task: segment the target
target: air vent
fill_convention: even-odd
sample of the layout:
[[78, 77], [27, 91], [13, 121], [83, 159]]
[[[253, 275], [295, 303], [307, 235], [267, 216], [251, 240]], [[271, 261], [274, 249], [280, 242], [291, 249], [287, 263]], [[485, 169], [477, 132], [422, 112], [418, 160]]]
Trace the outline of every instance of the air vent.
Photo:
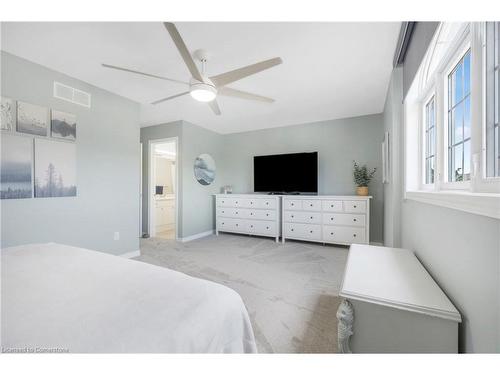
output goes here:
[[88, 93], [54, 81], [54, 92], [53, 94], [55, 98], [61, 99], [79, 105], [90, 108], [91, 104], [91, 95]]

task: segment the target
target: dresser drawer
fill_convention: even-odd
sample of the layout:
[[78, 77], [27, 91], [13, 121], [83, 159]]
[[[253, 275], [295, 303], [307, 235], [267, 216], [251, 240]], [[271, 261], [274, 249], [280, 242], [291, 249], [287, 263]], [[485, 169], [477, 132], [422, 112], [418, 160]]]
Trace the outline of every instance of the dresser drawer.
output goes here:
[[284, 211], [284, 221], [287, 222], [298, 223], [302, 223], [321, 224], [321, 213], [317, 212], [292, 211]]
[[303, 200], [302, 203], [302, 209], [306, 211], [321, 211], [321, 200]]
[[290, 223], [285, 223], [284, 228], [285, 236], [290, 237], [301, 239], [309, 240], [321, 240], [321, 226], [319, 225], [308, 224]]
[[338, 214], [330, 213], [324, 213], [323, 216], [323, 223], [329, 225], [340, 225], [357, 226], [364, 227], [366, 224], [366, 216], [362, 214], [350, 214], [336, 213]]
[[271, 221], [256, 221], [248, 220], [246, 226], [246, 232], [254, 234], [271, 235], [275, 235], [276, 231], [276, 223]]
[[286, 199], [284, 199], [284, 209], [287, 210], [302, 210], [302, 200]]
[[246, 232], [246, 228], [247, 224], [245, 220], [230, 218], [220, 218], [218, 224], [219, 230], [224, 231], [224, 230], [231, 231]]
[[229, 208], [225, 208], [222, 210], [226, 212], [224, 215], [227, 217], [235, 218], [239, 218], [243, 219], [246, 218], [251, 210], [246, 209], [242, 208], [236, 208], [233, 207]]
[[256, 210], [248, 210], [250, 211], [249, 216], [246, 217], [250, 219], [269, 220], [276, 220], [276, 211], [272, 210], [265, 210], [260, 209]]
[[258, 208], [260, 199], [254, 198], [249, 198], [247, 199], [238, 199], [238, 203], [237, 205], [238, 207], [253, 208]]
[[366, 213], [367, 209], [366, 202], [364, 201], [344, 201], [344, 210], [345, 212], [354, 213]]
[[323, 200], [322, 203], [322, 207], [323, 211], [334, 212], [343, 212], [343, 201], [337, 200]]
[[332, 226], [324, 225], [323, 228], [323, 239], [325, 242], [344, 243], [366, 243], [365, 234], [365, 228], [358, 228], [343, 226]]
[[217, 216], [222, 217], [232, 217], [234, 216], [232, 208], [221, 207], [217, 207], [216, 212], [217, 212]]
[[269, 198], [271, 199], [258, 199], [257, 206], [258, 208], [265, 209], [275, 209], [277, 205], [277, 200], [273, 198]]
[[253, 205], [255, 201], [254, 199], [244, 198], [234, 198], [233, 201], [233, 205], [234, 207], [243, 208], [248, 208], [252, 206], [252, 203]]
[[220, 207], [234, 207], [234, 198], [230, 197], [222, 197], [217, 199], [217, 206]]

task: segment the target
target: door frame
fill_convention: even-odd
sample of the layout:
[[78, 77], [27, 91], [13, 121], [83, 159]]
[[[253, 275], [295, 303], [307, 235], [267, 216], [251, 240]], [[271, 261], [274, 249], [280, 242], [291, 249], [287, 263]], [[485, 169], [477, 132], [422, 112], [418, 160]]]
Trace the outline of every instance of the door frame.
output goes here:
[[179, 162], [179, 150], [178, 137], [170, 137], [168, 138], [156, 139], [148, 141], [148, 195], [148, 230], [150, 237], [154, 237], [156, 234], [154, 212], [153, 208], [155, 203], [154, 200], [154, 196], [156, 191], [155, 178], [155, 166], [156, 162], [154, 152], [153, 154], [154, 146], [157, 144], [173, 142], [175, 143], [176, 156], [175, 157], [175, 211], [175, 239], [179, 240], [178, 226], [179, 216]]

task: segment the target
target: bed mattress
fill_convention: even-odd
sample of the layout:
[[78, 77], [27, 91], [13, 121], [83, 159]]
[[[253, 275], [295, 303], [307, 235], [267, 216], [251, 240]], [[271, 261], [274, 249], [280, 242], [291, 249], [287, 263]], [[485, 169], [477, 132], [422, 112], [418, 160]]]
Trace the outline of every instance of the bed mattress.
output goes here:
[[131, 353], [256, 353], [256, 344], [247, 311], [239, 295], [227, 287], [208, 281], [199, 279], [168, 269], [95, 251], [58, 244], [36, 244], [1, 249], [1, 321], [2, 325], [1, 344], [4, 352]]

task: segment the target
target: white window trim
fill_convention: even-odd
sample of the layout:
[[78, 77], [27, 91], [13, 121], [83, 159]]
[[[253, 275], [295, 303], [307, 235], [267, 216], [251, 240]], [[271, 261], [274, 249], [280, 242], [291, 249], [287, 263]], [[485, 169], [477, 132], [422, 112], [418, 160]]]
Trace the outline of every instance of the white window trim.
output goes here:
[[[433, 84], [421, 104], [421, 109], [420, 114], [421, 118], [419, 122], [420, 144], [419, 152], [420, 154], [419, 170], [420, 180], [420, 189], [433, 191], [436, 190], [436, 181], [438, 176], [437, 157], [437, 122], [436, 93], [435, 87]], [[427, 105], [434, 96], [434, 130], [436, 138], [435, 139], [435, 148], [434, 163], [435, 167], [433, 183], [426, 184], [426, 125], [426, 107]]]
[[[477, 44], [478, 38], [482, 41], [482, 36], [478, 31], [483, 24], [475, 23], [461, 25], [456, 37], [449, 45], [434, 73], [429, 71], [430, 61], [436, 49], [436, 43], [442, 43], [438, 36], [445, 24], [441, 23], [428, 50], [414, 82], [417, 86], [410, 90], [418, 90], [419, 94], [408, 95], [404, 105], [405, 123], [404, 131], [405, 143], [405, 163], [404, 198], [421, 202], [500, 219], [500, 178], [485, 178], [484, 158], [478, 156], [483, 154], [483, 147], [485, 143], [485, 123], [482, 118], [484, 80], [477, 80], [479, 68], [481, 77], [483, 71], [482, 58], [477, 58], [478, 51], [483, 51], [483, 44]], [[448, 175], [447, 170], [448, 147], [447, 132], [447, 115], [448, 75], [470, 47], [471, 51], [471, 181], [447, 182]], [[425, 184], [423, 156], [424, 144], [422, 140], [425, 135], [422, 130], [425, 105], [434, 93], [435, 97], [436, 125], [436, 158], [434, 184]], [[416, 131], [420, 140], [416, 146], [409, 143], [415, 139]], [[418, 150], [418, 156], [414, 155]]]
[[489, 193], [477, 193], [461, 191], [406, 191], [405, 198], [407, 199], [448, 208], [454, 209], [474, 214], [500, 219], [500, 198], [499, 194]]
[[[491, 191], [495, 188], [500, 191], [500, 176], [487, 176], [487, 125], [488, 127], [487, 118], [487, 107], [486, 109], [487, 102], [485, 98], [487, 94], [487, 86], [486, 82], [487, 78], [486, 57], [486, 50], [487, 46], [486, 39], [486, 23], [482, 22], [478, 28], [477, 35], [478, 33], [478, 43], [481, 47], [481, 58], [480, 62], [482, 70], [481, 89], [481, 107], [482, 111], [481, 116], [482, 125], [481, 132], [481, 158], [480, 177], [476, 184], [476, 190]], [[475, 164], [477, 165], [477, 160]]]

